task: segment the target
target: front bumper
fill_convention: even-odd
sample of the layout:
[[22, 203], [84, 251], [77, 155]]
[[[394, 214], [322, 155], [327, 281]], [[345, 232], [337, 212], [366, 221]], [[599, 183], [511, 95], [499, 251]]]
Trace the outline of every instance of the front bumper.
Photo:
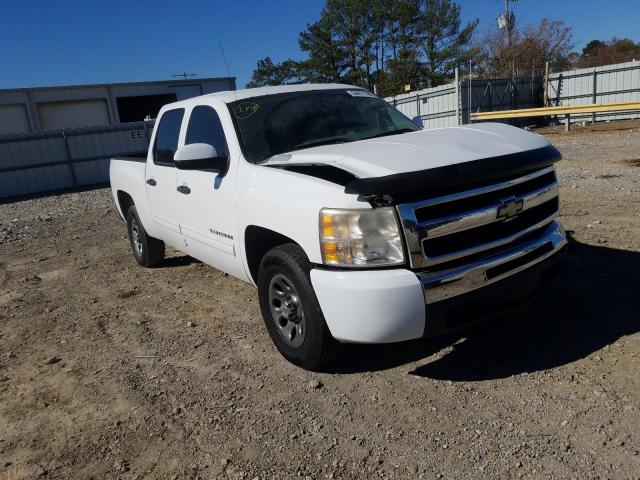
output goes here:
[[354, 343], [390, 343], [418, 338], [422, 336], [425, 328], [425, 308], [423, 290], [417, 277], [412, 271], [403, 269], [360, 271], [345, 271], [313, 269], [310, 275], [312, 284], [329, 329], [333, 337], [340, 341]]
[[507, 250], [503, 250], [498, 254], [443, 271], [431, 272], [425, 271], [417, 274], [425, 293], [425, 303], [429, 305], [438, 303], [448, 299], [462, 295], [497, 282], [525, 270], [557, 253], [567, 245], [566, 236], [562, 225], [557, 222], [553, 222], [547, 226], [542, 234], [534, 239], [518, 244]]
[[498, 317], [503, 317], [523, 310], [536, 299], [537, 295], [548, 282], [555, 276], [564, 257], [567, 249], [566, 245], [559, 250], [539, 262], [529, 266], [508, 277], [467, 293], [427, 305], [426, 310], [428, 321], [423, 336], [430, 337], [451, 332]]
[[435, 273], [425, 272], [414, 272], [404, 269], [360, 271], [341, 271], [316, 268], [311, 271], [311, 281], [330, 331], [337, 340], [353, 343], [389, 343], [446, 333], [510, 311], [526, 305], [554, 273], [566, 250], [567, 241], [562, 226], [554, 221], [541, 236], [494, 256], [455, 268]]

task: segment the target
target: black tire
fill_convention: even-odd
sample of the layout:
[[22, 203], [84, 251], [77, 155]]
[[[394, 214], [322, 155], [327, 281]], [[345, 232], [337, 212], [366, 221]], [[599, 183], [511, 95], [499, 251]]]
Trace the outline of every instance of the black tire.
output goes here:
[[165, 245], [162, 241], [149, 236], [146, 232], [139, 217], [135, 206], [131, 206], [127, 212], [126, 218], [128, 234], [130, 245], [135, 258], [138, 264], [145, 267], [152, 267], [157, 265], [164, 259], [165, 251]]
[[[311, 265], [305, 253], [297, 244], [284, 244], [269, 250], [262, 259], [258, 275], [258, 293], [262, 315], [269, 334], [280, 353], [292, 363], [308, 370], [318, 370], [335, 360], [342, 350], [341, 344], [332, 337], [326, 323], [310, 280]], [[281, 281], [288, 282], [300, 305], [292, 308], [301, 308], [303, 320], [297, 319], [304, 327], [304, 333], [294, 340], [302, 343], [297, 346], [285, 332], [282, 321], [291, 326], [293, 322], [281, 316], [276, 319], [279, 314], [271, 312], [275, 299], [269, 293], [278, 290], [273, 285], [278, 285]], [[300, 328], [298, 323], [293, 329]], [[287, 311], [292, 310], [285, 306]]]

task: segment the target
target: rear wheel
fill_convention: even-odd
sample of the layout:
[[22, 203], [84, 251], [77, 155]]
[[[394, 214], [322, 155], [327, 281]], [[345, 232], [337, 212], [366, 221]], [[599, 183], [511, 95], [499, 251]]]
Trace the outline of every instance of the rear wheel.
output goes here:
[[149, 236], [144, 229], [139, 217], [135, 206], [131, 206], [127, 213], [126, 218], [128, 230], [128, 235], [132, 251], [138, 264], [145, 267], [151, 267], [157, 265], [164, 259], [165, 251], [165, 247], [164, 242]]
[[263, 319], [271, 337], [278, 350], [289, 361], [306, 369], [317, 370], [334, 360], [340, 352], [340, 345], [331, 335], [327, 326], [310, 280], [311, 265], [303, 250], [296, 244], [286, 244], [274, 248], [266, 253], [261, 262], [258, 277], [258, 292]]

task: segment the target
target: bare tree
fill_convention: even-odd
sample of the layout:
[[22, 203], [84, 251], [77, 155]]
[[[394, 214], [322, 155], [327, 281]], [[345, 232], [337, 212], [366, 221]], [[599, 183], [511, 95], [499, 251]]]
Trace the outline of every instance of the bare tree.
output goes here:
[[571, 28], [567, 26], [561, 21], [552, 21], [544, 19], [537, 25], [532, 25], [522, 28], [514, 28], [510, 42], [501, 32], [494, 30], [486, 34], [478, 44], [479, 55], [475, 58], [478, 69], [484, 76], [493, 77], [509, 77], [513, 75], [543, 75], [545, 63], [548, 62], [556, 69], [568, 68], [571, 63], [569, 56], [573, 47]]

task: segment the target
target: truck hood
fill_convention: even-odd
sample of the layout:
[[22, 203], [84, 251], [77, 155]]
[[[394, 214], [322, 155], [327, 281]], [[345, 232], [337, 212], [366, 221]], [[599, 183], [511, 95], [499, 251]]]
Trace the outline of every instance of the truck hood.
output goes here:
[[261, 165], [276, 166], [328, 165], [346, 171], [361, 179], [380, 177], [425, 170], [483, 159], [508, 155], [548, 147], [549, 143], [544, 137], [508, 125], [493, 123], [481, 124], [413, 132], [360, 141], [315, 147], [274, 156]]
[[345, 193], [363, 196], [375, 204], [394, 203], [418, 195], [423, 196], [460, 188], [469, 188], [479, 182], [496, 182], [508, 179], [552, 164], [561, 158], [560, 152], [543, 137], [508, 125], [484, 123], [476, 125], [421, 131], [334, 145], [320, 146], [274, 156], [262, 165], [296, 171], [337, 183], [345, 187]]

